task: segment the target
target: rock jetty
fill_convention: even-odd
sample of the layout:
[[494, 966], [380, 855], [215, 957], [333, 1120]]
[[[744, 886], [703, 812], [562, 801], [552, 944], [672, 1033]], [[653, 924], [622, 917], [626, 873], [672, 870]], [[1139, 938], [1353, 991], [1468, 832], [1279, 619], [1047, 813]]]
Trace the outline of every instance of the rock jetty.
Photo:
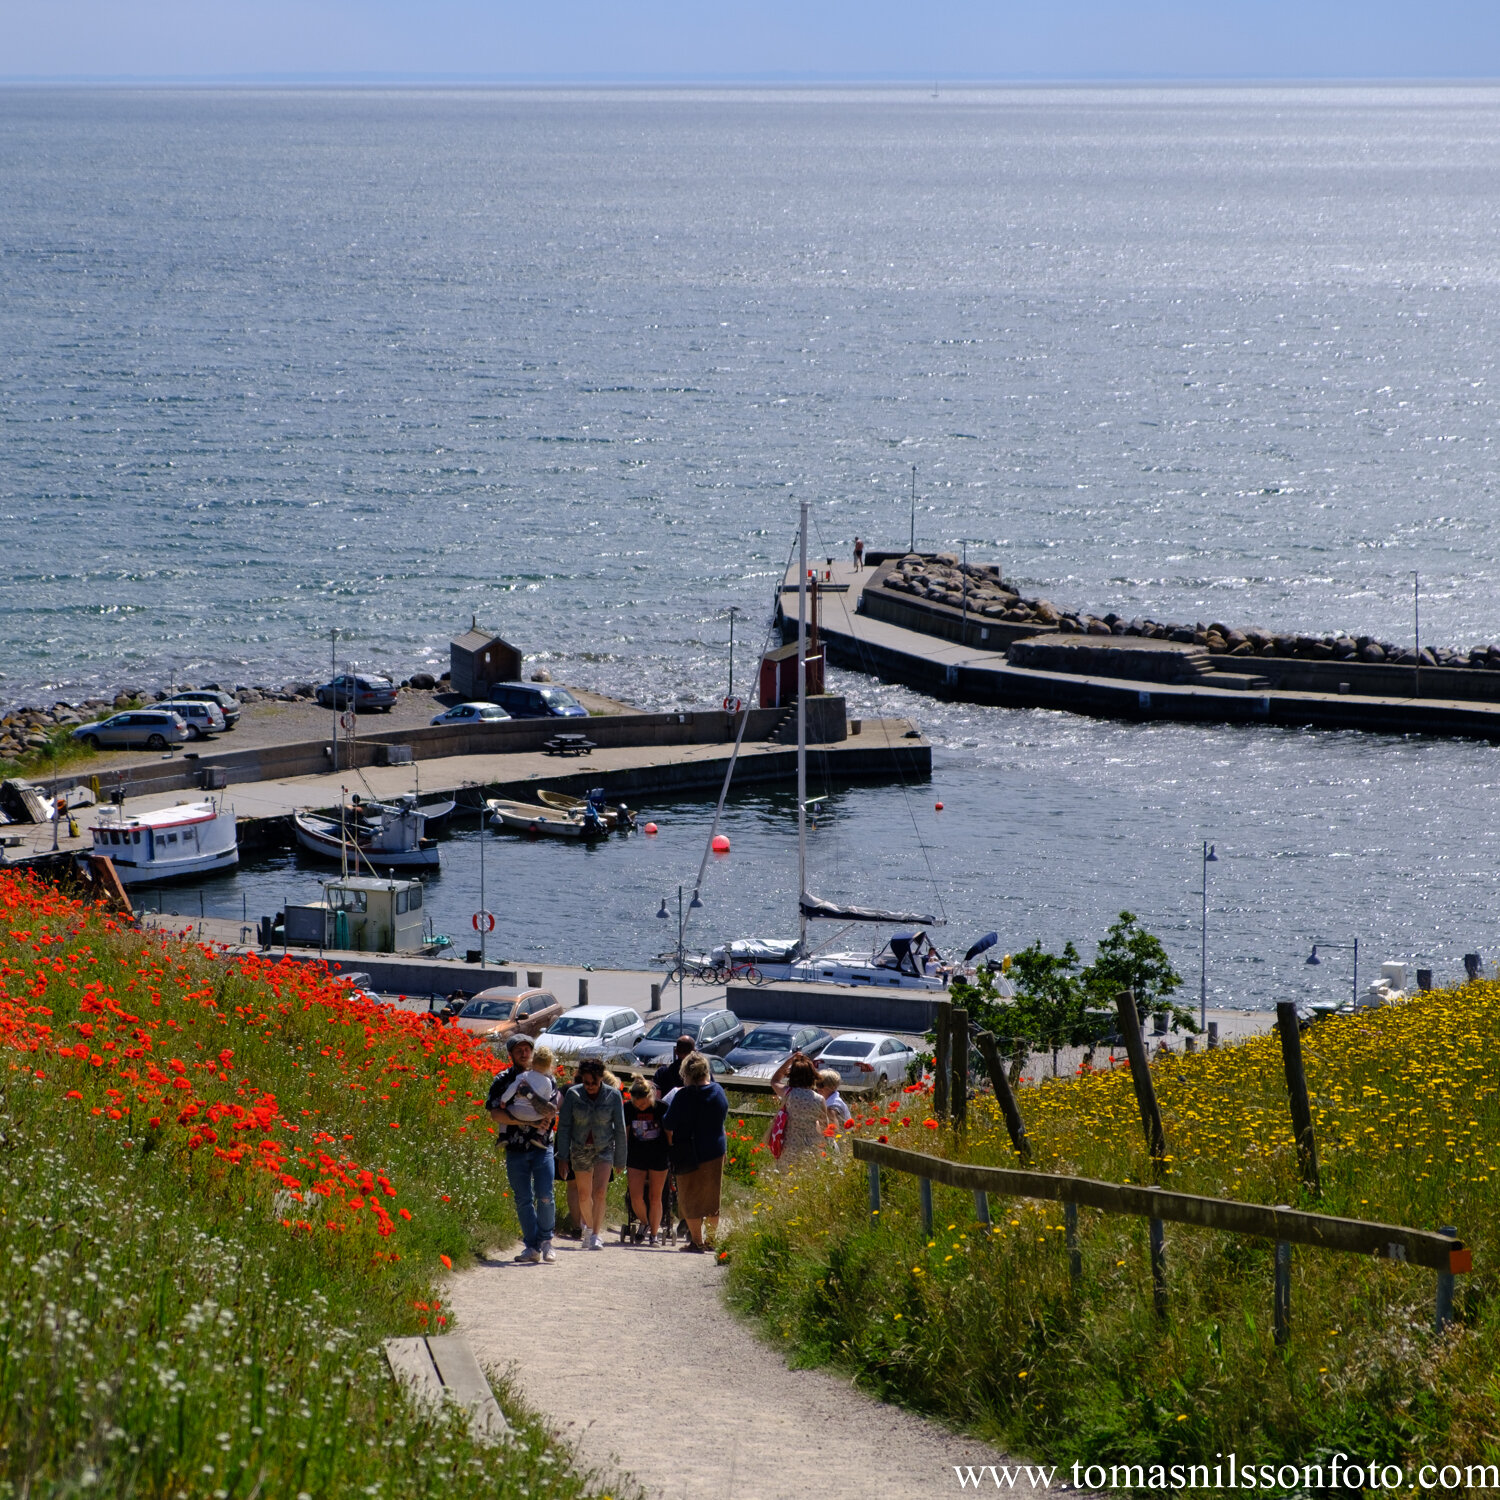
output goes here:
[[[1403, 646], [1368, 635], [1283, 633], [1250, 626], [1234, 627], [1218, 622], [1188, 624], [1061, 609], [1046, 598], [1027, 598], [1005, 581], [996, 565], [963, 564], [952, 554], [921, 555], [913, 553], [895, 562], [881, 582], [886, 589], [935, 604], [961, 610], [966, 606], [971, 615], [1015, 625], [1029, 624], [1077, 635], [1135, 636], [1203, 646], [1215, 655], [1418, 665], [1420, 660], [1410, 645]], [[1482, 645], [1464, 652], [1444, 647], [1422, 647], [1420, 665], [1500, 671], [1500, 646]]]

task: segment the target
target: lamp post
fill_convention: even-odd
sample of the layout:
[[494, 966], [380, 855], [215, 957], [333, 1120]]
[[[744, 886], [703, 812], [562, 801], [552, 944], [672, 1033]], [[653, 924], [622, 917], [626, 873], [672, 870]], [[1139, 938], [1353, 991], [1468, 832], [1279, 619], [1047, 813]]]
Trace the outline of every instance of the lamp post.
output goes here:
[[1414, 608], [1414, 653], [1415, 657], [1414, 672], [1414, 696], [1420, 699], [1420, 669], [1421, 665], [1420, 654], [1420, 602], [1419, 597], [1420, 581], [1419, 572], [1414, 570], [1412, 574], [1414, 582], [1413, 600]]
[[1319, 946], [1343, 949], [1352, 949], [1353, 959], [1352, 999], [1354, 1007], [1358, 1008], [1358, 961], [1359, 941], [1357, 937], [1351, 943], [1319, 941], [1314, 943], [1311, 953], [1304, 961], [1306, 965], [1316, 966], [1322, 962], [1318, 955]]
[[[678, 914], [678, 926], [676, 950], [676, 969], [679, 997], [679, 1035], [681, 1026], [684, 1006], [683, 997], [685, 922], [686, 916], [683, 900], [683, 887], [679, 885], [677, 894]], [[656, 914], [658, 919], [670, 919], [666, 899], [662, 898], [659, 910]], [[701, 909], [703, 905], [696, 892], [686, 910]]]
[[729, 663], [727, 699], [732, 702], [733, 698], [734, 639], [734, 629], [735, 621], [740, 611], [739, 607], [731, 605], [727, 611], [729, 627]]
[[1217, 861], [1214, 845], [1205, 840], [1202, 847], [1202, 920], [1200, 958], [1200, 1027], [1206, 1031], [1206, 944], [1207, 922], [1207, 893], [1208, 863]]
[[914, 463], [911, 467], [911, 525], [909, 547], [909, 552], [915, 553], [915, 498], [917, 471], [917, 467]]

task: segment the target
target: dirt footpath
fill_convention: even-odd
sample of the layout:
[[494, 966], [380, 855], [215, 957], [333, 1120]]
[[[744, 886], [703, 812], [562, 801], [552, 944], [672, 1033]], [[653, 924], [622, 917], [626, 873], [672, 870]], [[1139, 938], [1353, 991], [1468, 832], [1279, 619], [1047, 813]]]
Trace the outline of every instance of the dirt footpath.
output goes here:
[[[780, 1353], [724, 1307], [719, 1291], [724, 1273], [709, 1256], [618, 1245], [611, 1236], [603, 1252], [583, 1252], [574, 1241], [558, 1241], [556, 1266], [521, 1267], [498, 1257], [451, 1281], [449, 1301], [482, 1366], [511, 1373], [521, 1393], [592, 1466], [634, 1477], [651, 1500], [794, 1500], [845, 1492], [870, 1500], [926, 1500], [960, 1493], [953, 1465], [1005, 1463], [1004, 1455], [853, 1390], [845, 1379], [820, 1371], [788, 1370]], [[1007, 1492], [1022, 1498], [1036, 1493], [1024, 1482]]]

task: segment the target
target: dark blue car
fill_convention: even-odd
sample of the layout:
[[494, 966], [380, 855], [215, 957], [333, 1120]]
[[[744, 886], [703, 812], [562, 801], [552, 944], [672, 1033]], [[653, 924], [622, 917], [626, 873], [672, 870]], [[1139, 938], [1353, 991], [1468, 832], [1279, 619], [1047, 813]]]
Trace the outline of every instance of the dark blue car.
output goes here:
[[588, 711], [564, 688], [543, 684], [508, 682], [494, 685], [489, 692], [490, 700], [503, 708], [514, 718], [565, 718], [588, 717]]

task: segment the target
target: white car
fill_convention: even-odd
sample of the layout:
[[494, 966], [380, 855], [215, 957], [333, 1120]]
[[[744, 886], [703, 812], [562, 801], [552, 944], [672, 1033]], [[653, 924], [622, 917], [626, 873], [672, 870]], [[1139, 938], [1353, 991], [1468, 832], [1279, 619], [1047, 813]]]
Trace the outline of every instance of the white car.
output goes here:
[[467, 702], [456, 705], [430, 720], [432, 726], [507, 721], [512, 717], [504, 708], [496, 704], [484, 702]]
[[156, 707], [164, 711], [173, 713], [183, 720], [190, 739], [201, 740], [212, 734], [223, 733], [227, 727], [226, 717], [221, 707], [216, 703], [194, 699], [174, 699], [159, 702]]
[[573, 1061], [586, 1054], [600, 1054], [612, 1067], [618, 1058], [621, 1066], [635, 1067], [631, 1050], [647, 1029], [644, 1020], [634, 1009], [603, 1005], [586, 1005], [569, 1010], [555, 1020], [539, 1038], [552, 1048], [560, 1060]]
[[878, 1089], [903, 1086], [907, 1080], [907, 1064], [917, 1056], [916, 1048], [897, 1037], [881, 1033], [849, 1032], [835, 1037], [823, 1050], [816, 1061], [819, 1068], [833, 1068], [849, 1085], [868, 1085]]

